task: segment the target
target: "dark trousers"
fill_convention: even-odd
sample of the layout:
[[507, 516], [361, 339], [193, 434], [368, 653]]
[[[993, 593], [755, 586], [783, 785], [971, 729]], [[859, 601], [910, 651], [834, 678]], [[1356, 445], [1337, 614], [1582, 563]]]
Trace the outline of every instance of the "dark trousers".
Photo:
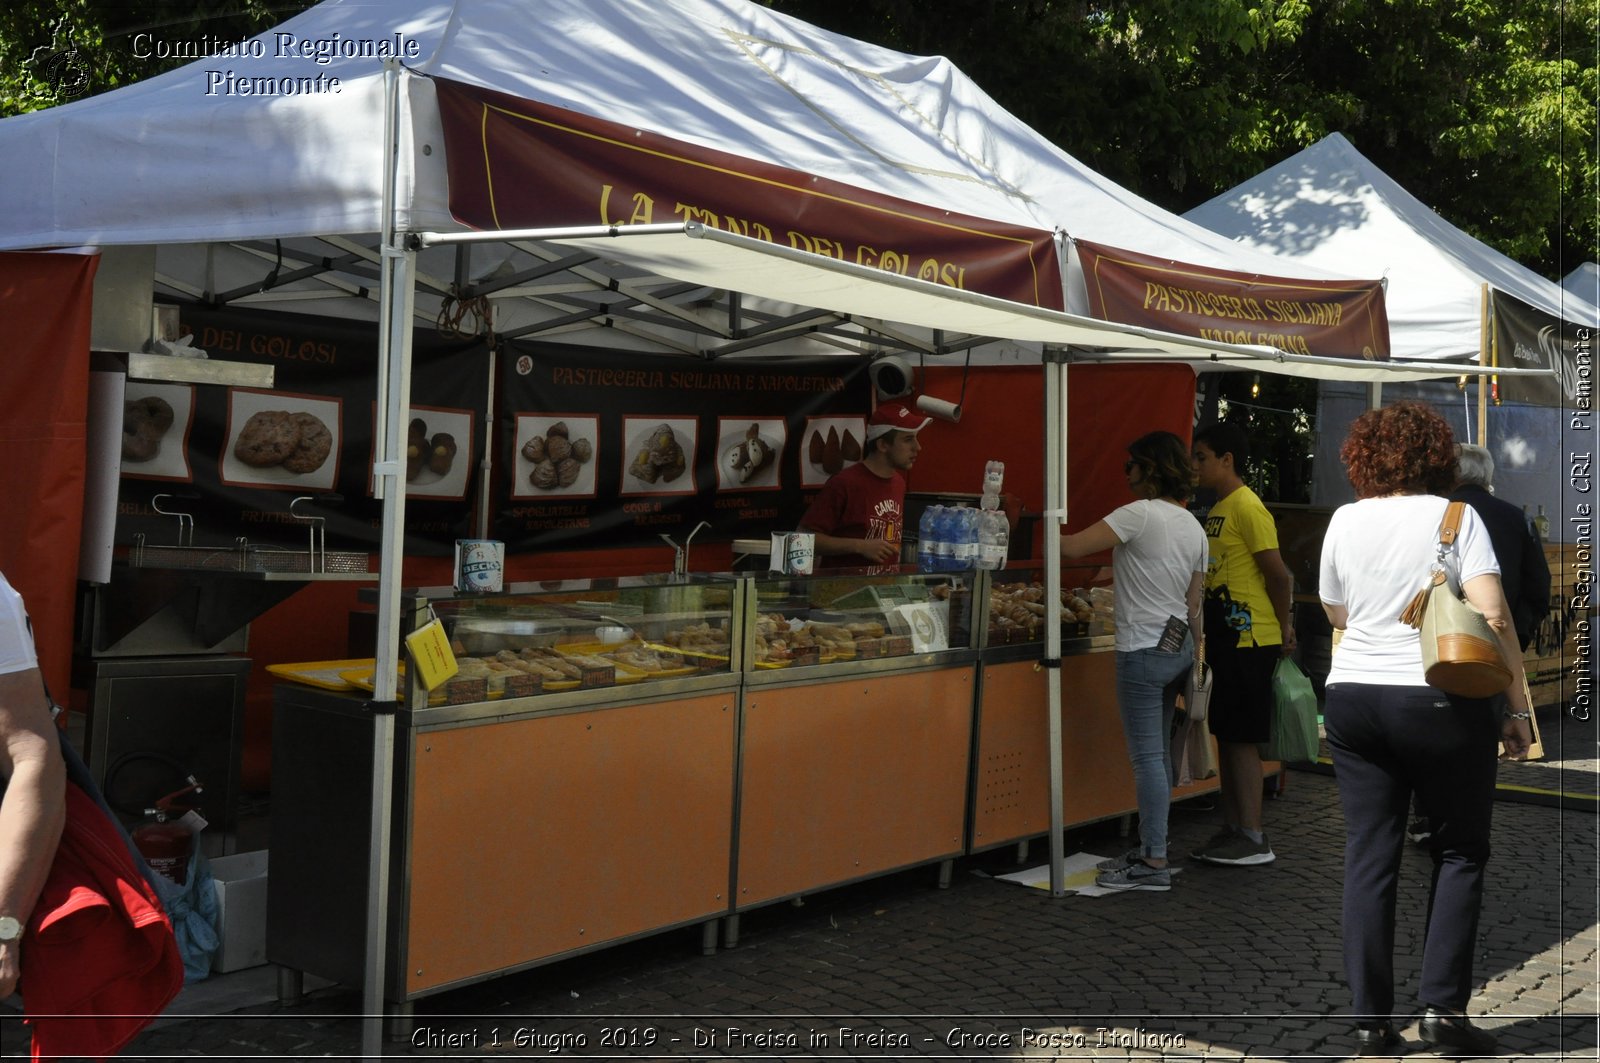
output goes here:
[[1463, 1011], [1471, 993], [1474, 948], [1488, 857], [1500, 718], [1494, 700], [1457, 698], [1430, 688], [1338, 683], [1326, 688], [1325, 723], [1346, 822], [1343, 933], [1345, 966], [1358, 1022], [1387, 1021], [1394, 1006], [1393, 963], [1397, 888], [1410, 795], [1413, 791], [1435, 830], [1429, 842], [1433, 864], [1419, 998], [1424, 1004]]

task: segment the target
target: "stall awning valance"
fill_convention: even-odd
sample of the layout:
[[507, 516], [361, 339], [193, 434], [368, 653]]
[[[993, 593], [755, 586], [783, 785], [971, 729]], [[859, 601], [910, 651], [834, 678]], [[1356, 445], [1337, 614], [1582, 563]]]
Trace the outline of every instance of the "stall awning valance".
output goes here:
[[942, 331], [1070, 349], [1072, 360], [1154, 360], [1191, 362], [1199, 368], [1234, 368], [1349, 381], [1404, 381], [1455, 377], [1473, 369], [1456, 364], [1378, 362], [1291, 354], [1271, 347], [1220, 343], [1036, 307], [910, 278], [692, 223], [681, 224], [461, 233], [416, 233], [412, 238], [416, 246], [513, 240], [537, 240], [586, 250], [618, 266], [657, 276], [874, 321], [899, 322]]

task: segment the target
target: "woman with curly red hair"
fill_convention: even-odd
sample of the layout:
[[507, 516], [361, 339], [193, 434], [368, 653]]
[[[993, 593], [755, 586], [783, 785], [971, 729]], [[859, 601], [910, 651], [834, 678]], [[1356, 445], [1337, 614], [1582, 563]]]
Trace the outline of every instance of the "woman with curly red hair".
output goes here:
[[1473, 955], [1489, 845], [1498, 742], [1504, 741], [1508, 756], [1523, 755], [1531, 742], [1530, 714], [1520, 677], [1521, 658], [1488, 532], [1468, 506], [1447, 568], [1453, 585], [1490, 620], [1514, 677], [1504, 700], [1460, 697], [1427, 686], [1418, 631], [1399, 619], [1436, 559], [1439, 530], [1456, 470], [1454, 439], [1446, 421], [1425, 405], [1403, 402], [1358, 417], [1340, 451], [1358, 500], [1335, 511], [1325, 536], [1320, 568], [1320, 598], [1339, 639], [1326, 685], [1325, 723], [1346, 821], [1343, 933], [1345, 963], [1357, 1020], [1357, 1055], [1394, 1054], [1403, 1043], [1392, 1022], [1396, 891], [1411, 792], [1436, 824], [1430, 847], [1433, 865], [1419, 995], [1424, 1008], [1418, 1031], [1424, 1041], [1446, 1054], [1492, 1054], [1497, 1040], [1469, 1022], [1465, 1014], [1473, 983]]

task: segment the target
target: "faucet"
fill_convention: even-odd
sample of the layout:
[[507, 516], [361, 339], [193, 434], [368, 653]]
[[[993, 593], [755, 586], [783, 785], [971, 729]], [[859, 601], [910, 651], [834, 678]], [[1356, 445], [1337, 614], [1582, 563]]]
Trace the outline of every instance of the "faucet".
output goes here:
[[674, 548], [673, 576], [678, 579], [687, 576], [689, 549], [693, 539], [698, 532], [710, 526], [710, 522], [702, 520], [691, 531], [685, 538], [681, 546], [666, 533], [658, 533], [660, 538]]

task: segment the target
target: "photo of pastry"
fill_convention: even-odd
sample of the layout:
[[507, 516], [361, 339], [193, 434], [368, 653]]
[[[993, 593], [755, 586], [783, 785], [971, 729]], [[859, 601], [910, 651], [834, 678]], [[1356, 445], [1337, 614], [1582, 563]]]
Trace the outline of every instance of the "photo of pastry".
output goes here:
[[473, 441], [476, 437], [474, 410], [412, 406], [404, 453], [406, 464], [405, 476], [407, 497], [460, 500], [465, 498], [473, 467]]
[[593, 497], [596, 493], [598, 418], [593, 415], [519, 414], [516, 419], [514, 468], [511, 497], [515, 499], [534, 499], [551, 497]]
[[815, 417], [808, 419], [801, 443], [801, 482], [803, 487], [820, 487], [833, 475], [849, 464], [860, 461], [864, 454], [865, 420], [861, 417]]
[[719, 421], [717, 455], [718, 491], [776, 489], [779, 485], [779, 462], [787, 432], [786, 422], [780, 418], [760, 418], [721, 417]]
[[135, 478], [189, 482], [193, 477], [186, 450], [194, 412], [193, 386], [132, 381], [125, 386], [121, 435], [121, 475]]
[[230, 391], [227, 441], [219, 465], [222, 482], [236, 485], [269, 487], [288, 490], [331, 490], [336, 482], [342, 406], [340, 400], [288, 393], [235, 389]]
[[619, 493], [625, 495], [658, 494], [695, 494], [694, 459], [698, 422], [694, 417], [666, 418], [629, 416], [624, 418], [624, 469]]

